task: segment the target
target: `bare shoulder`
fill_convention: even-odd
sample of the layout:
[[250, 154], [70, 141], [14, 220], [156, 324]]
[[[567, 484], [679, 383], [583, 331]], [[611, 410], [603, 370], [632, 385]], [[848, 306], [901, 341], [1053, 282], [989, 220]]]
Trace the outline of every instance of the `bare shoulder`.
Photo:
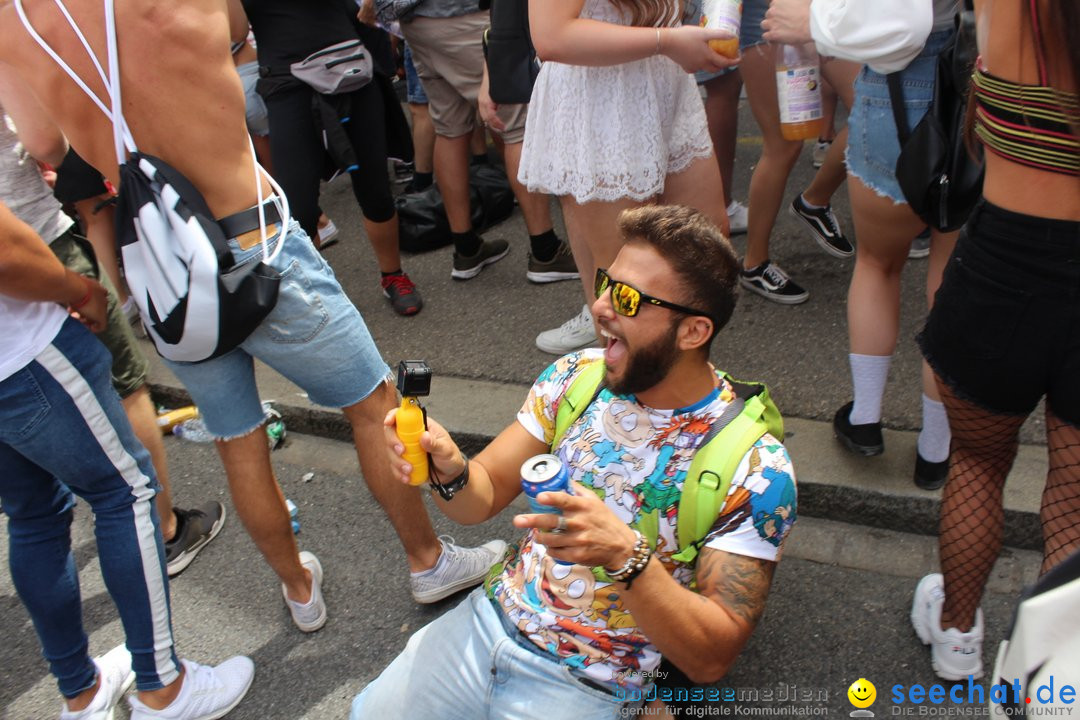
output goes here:
[[698, 558], [696, 573], [698, 592], [704, 597], [720, 605], [730, 614], [753, 629], [763, 613], [777, 562], [705, 548]]

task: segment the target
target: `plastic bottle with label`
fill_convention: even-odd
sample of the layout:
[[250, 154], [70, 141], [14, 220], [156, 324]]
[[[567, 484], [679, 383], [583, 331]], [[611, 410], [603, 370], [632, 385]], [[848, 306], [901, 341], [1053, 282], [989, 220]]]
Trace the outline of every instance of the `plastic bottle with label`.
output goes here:
[[173, 427], [173, 435], [188, 441], [199, 443], [207, 443], [211, 442], [215, 439], [208, 431], [202, 418], [193, 418], [185, 421]]
[[739, 53], [739, 43], [742, 8], [742, 0], [703, 0], [700, 23], [701, 27], [725, 31], [730, 37], [726, 38], [710, 40], [709, 45], [715, 52], [729, 58], [736, 58]]
[[812, 42], [805, 45], [778, 45], [776, 52], [776, 77], [779, 111], [782, 136], [788, 140], [799, 140], [814, 139], [821, 135], [823, 115], [819, 58]]

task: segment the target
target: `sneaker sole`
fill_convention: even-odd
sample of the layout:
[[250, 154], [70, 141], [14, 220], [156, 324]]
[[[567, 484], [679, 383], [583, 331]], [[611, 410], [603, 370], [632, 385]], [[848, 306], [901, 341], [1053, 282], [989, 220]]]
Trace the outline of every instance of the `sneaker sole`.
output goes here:
[[456, 280], [466, 280], [471, 279], [479, 274], [483, 268], [496, 262], [504, 258], [509, 252], [509, 245], [503, 252], [497, 255], [486, 258], [475, 266], [464, 270], [452, 269], [451, 277]]
[[190, 565], [201, 550], [203, 548], [218, 535], [222, 528], [227, 515], [227, 511], [224, 505], [222, 505], [222, 513], [217, 522], [212, 526], [209, 534], [200, 542], [189, 548], [171, 562], [167, 564], [167, 573], [170, 578], [174, 577], [179, 574]]
[[742, 235], [748, 233], [748, 226], [737, 227], [739, 228], [729, 226], [729, 234], [733, 236], [736, 235]]
[[788, 206], [789, 213], [801, 221], [810, 231], [813, 238], [820, 248], [830, 255], [841, 259], [850, 257], [854, 254], [854, 250], [850, 251], [843, 251], [833, 246], [821, 236], [815, 223], [798, 212], [792, 204]]
[[[417, 315], [422, 308], [422, 304], [415, 307], [408, 308], [404, 311], [398, 310], [391, 301], [391, 307], [393, 311], [399, 315], [406, 316]], [[390, 294], [384, 290], [383, 293], [385, 298], [390, 302]]]
[[551, 283], [566, 280], [575, 280], [581, 278], [578, 272], [561, 272], [557, 271], [541, 272], [528, 271], [526, 276], [528, 281], [538, 284]]
[[594, 347], [599, 340], [599, 338], [595, 336], [589, 340], [578, 345], [570, 347], [543, 344], [538, 339], [535, 344], [537, 348], [543, 352], [559, 356], [587, 348]]
[[937, 582], [937, 574], [932, 574], [923, 577], [919, 582], [916, 587], [913, 600], [913, 605], [909, 616], [913, 628], [918, 638], [923, 645], [929, 645], [931, 641], [930, 629], [925, 623], [921, 614], [916, 612], [916, 608], [922, 601], [922, 596], [926, 594], [924, 591], [924, 587], [932, 583]]
[[774, 294], [762, 289], [740, 277], [739, 282], [743, 288], [776, 303], [786, 305], [796, 305], [805, 302], [809, 299], [809, 293], [805, 291], [802, 295], [788, 296]]
[[429, 604], [437, 602], [453, 595], [463, 590], [477, 585], [485, 579], [490, 571], [490, 567], [476, 576], [468, 578], [464, 578], [452, 584], [439, 589], [423, 593], [411, 593], [415, 602], [422, 604]]

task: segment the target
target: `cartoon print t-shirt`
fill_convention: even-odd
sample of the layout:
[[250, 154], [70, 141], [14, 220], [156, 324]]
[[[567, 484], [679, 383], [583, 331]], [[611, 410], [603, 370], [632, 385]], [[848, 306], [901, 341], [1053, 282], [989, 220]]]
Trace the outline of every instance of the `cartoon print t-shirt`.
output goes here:
[[[641, 513], [658, 512], [659, 530], [655, 555], [678, 582], [688, 587], [693, 579], [693, 569], [670, 558], [676, 551], [676, 518], [679, 495], [693, 455], [708, 428], [734, 398], [732, 387], [718, 376], [718, 389], [691, 407], [674, 410], [657, 410], [638, 404], [632, 396], [617, 396], [605, 389], [567, 431], [556, 452], [569, 469], [570, 477], [588, 487], [605, 489], [605, 504], [629, 525]], [[603, 683], [631, 687], [644, 685], [661, 660], [659, 652], [644, 636], [620, 600], [619, 585], [599, 582], [588, 567], [556, 563], [529, 532], [494, 570], [487, 584], [487, 592], [528, 639], [583, 675]], [[747, 452], [732, 480], [719, 522], [706, 539], [706, 547], [766, 560], [778, 560], [785, 537], [796, 518], [796, 480], [788, 453], [778, 439], [766, 434]], [[588, 350], [562, 357], [544, 371], [532, 387], [517, 419], [533, 436], [548, 444], [553, 440], [558, 403], [578, 371], [588, 363], [602, 362], [602, 350]]]

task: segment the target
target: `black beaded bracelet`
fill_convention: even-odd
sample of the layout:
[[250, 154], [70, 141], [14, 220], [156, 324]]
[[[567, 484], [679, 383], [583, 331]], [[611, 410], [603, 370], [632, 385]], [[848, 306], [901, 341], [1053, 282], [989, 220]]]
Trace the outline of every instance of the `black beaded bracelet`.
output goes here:
[[450, 501], [456, 494], [466, 487], [469, 481], [469, 461], [465, 453], [460, 453], [464, 462], [464, 470], [456, 477], [447, 483], [441, 483], [437, 478], [437, 474], [433, 469], [429, 482], [432, 488], [445, 500]]
[[638, 530], [634, 530], [636, 539], [633, 552], [620, 569], [606, 572], [612, 581], [625, 583], [629, 590], [633, 580], [643, 572], [652, 556], [652, 550], [647, 540]]

